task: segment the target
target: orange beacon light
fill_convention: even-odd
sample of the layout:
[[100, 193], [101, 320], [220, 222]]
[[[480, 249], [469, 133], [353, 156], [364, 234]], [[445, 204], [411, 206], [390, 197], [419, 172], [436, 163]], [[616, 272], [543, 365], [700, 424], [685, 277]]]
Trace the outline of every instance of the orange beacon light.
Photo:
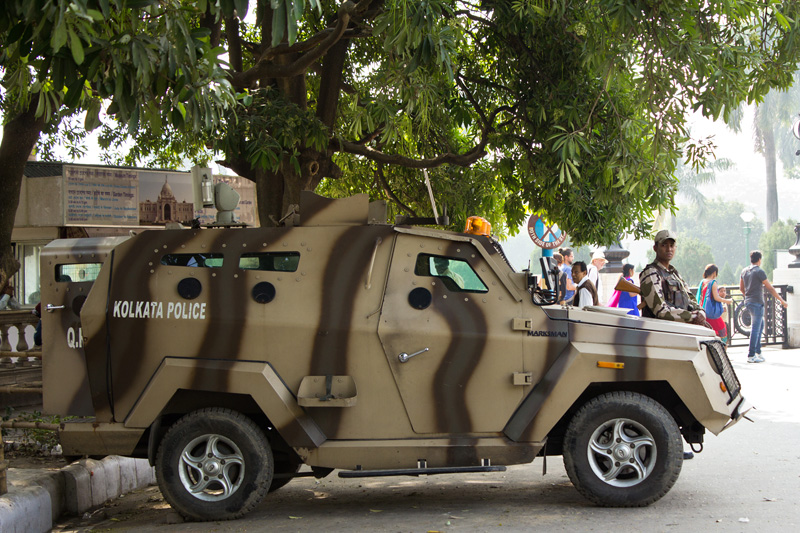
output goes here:
[[470, 216], [467, 220], [464, 232], [470, 234], [487, 236], [491, 236], [491, 224], [484, 218], [477, 216]]

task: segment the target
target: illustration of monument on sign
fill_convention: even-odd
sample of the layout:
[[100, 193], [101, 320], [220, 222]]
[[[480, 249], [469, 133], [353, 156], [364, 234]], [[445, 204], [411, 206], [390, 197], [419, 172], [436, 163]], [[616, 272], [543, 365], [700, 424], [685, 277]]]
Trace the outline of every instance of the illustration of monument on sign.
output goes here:
[[161, 188], [160, 192], [155, 200], [148, 198], [139, 203], [139, 216], [140, 224], [163, 224], [169, 222], [191, 221], [194, 217], [194, 210], [193, 203], [184, 200], [179, 202], [174, 195], [172, 188], [168, 181], [169, 176], [165, 174], [163, 186]]

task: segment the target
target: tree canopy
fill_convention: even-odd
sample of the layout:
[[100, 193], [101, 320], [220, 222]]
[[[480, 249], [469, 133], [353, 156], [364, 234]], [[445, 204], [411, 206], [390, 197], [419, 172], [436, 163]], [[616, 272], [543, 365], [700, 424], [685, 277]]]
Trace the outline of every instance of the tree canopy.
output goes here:
[[[222, 17], [198, 16], [198, 23], [210, 29], [212, 42], [227, 50], [229, 78], [240, 103], [222, 128], [193, 145], [216, 150], [223, 164], [256, 182], [262, 222], [279, 218], [303, 189], [317, 189], [333, 196], [363, 191], [389, 199], [396, 213], [430, 214], [420, 169], [428, 168], [438, 202], [447, 205], [456, 226], [469, 214], [486, 214], [496, 226], [516, 228], [527, 211], [538, 211], [567, 230], [575, 241], [606, 244], [622, 233], [645, 236], [654, 210], [672, 208], [677, 187], [673, 172], [682, 155], [694, 165], [710, 154], [707, 143], [687, 142], [686, 113], [695, 109], [712, 118], [725, 117], [741, 102], [759, 100], [770, 88], [788, 86], [800, 55], [795, 3], [738, 1], [645, 3], [617, 0], [489, 0], [477, 3], [460, 0], [370, 0], [335, 2], [316, 0], [220, 0]], [[147, 161], [147, 152], [163, 154], [168, 143], [140, 131], [137, 158]]]
[[[681, 235], [689, 235], [706, 244], [710, 247], [713, 258], [710, 262], [714, 262], [720, 269], [727, 263], [734, 272], [749, 265], [749, 252], [746, 245], [748, 241], [751, 249], [757, 248], [764, 231], [764, 222], [757, 218], [750, 223], [751, 231], [747, 240], [744, 231], [745, 224], [740, 217], [741, 213], [747, 210], [744, 205], [738, 202], [730, 202], [719, 199], [713, 199], [705, 202], [705, 208], [694, 205], [681, 209], [677, 221], [677, 229]], [[685, 246], [681, 245], [678, 257], [683, 253]]]
[[[18, 267], [11, 253], [10, 242], [25, 162], [42, 133], [58, 132], [63, 120], [67, 119], [61, 135], [78, 143], [85, 132], [100, 125], [102, 115], [114, 116], [130, 135], [144, 128], [156, 135], [163, 135], [165, 125], [191, 132], [211, 128], [220, 120], [223, 110], [234, 103], [229, 81], [221, 69], [218, 54], [223, 50], [210, 47], [209, 31], [192, 22], [196, 11], [179, 0], [6, 0], [0, 4], [0, 109], [2, 113], [4, 134], [0, 148], [0, 184], [4, 193], [0, 196], [0, 287]], [[84, 117], [82, 127], [74, 120], [82, 112]]]
[[[262, 225], [281, 217], [304, 189], [340, 195], [363, 191], [389, 199], [394, 212], [431, 215], [420, 170], [428, 168], [438, 203], [447, 205], [455, 228], [470, 214], [485, 214], [497, 228], [517, 228], [528, 210], [538, 212], [568, 231], [574, 242], [609, 244], [622, 234], [648, 235], [653, 211], [673, 208], [678, 183], [673, 174], [681, 156], [696, 165], [711, 153], [708, 143], [690, 140], [685, 121], [689, 110], [724, 119], [743, 101], [757, 101], [772, 88], [789, 86], [800, 55], [797, 3], [739, 0], [652, 3], [627, 0], [421, 0], [215, 0], [186, 3], [182, 12], [191, 37], [223, 50], [224, 65], [238, 104], [225, 113], [221, 124], [173, 120], [174, 131], [152, 129], [117, 105], [113, 110], [121, 129], [106, 131], [106, 143], [115, 143], [124, 134], [134, 135], [136, 146], [128, 164], [176, 154], [202, 160], [212, 155], [256, 185]], [[59, 6], [103, 5], [103, 0], [60, 0]], [[116, 0], [121, 10], [154, 2]], [[57, 52], [76, 57], [70, 36]], [[108, 36], [109, 42], [132, 55], [141, 52]], [[207, 126], [203, 135], [186, 134], [186, 125]], [[177, 97], [195, 97], [201, 86], [192, 84]], [[122, 72], [122, 94], [136, 75]], [[35, 35], [23, 33], [15, 42], [30, 43]], [[181, 107], [170, 105], [168, 113], [177, 119]], [[98, 43], [97, 54], [108, 47]]]
[[796, 241], [797, 237], [794, 231], [796, 222], [790, 219], [788, 221], [778, 220], [765, 232], [759, 238], [759, 248], [763, 254], [762, 267], [771, 279], [772, 273], [777, 266], [777, 250], [788, 250]]
[[[795, 73], [791, 87], [771, 90], [762, 101], [755, 106], [753, 129], [754, 151], [763, 155], [765, 160], [766, 210], [766, 227], [770, 228], [779, 218], [779, 207], [777, 185], [777, 161], [781, 162], [785, 176], [796, 179], [800, 176], [800, 161], [797, 154], [798, 142], [791, 133], [792, 125], [800, 110], [800, 73]], [[730, 126], [733, 131], [740, 131], [744, 110], [741, 106], [731, 117]]]

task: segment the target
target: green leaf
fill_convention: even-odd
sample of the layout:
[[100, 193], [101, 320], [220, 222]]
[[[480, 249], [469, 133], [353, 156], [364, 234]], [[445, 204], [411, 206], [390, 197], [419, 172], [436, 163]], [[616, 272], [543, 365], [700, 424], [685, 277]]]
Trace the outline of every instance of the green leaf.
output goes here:
[[288, 34], [288, 41], [289, 45], [293, 45], [295, 43], [297, 35], [297, 21], [295, 18], [295, 13], [292, 7], [292, 0], [285, 0], [287, 20], [286, 23]]
[[297, 21], [301, 21], [305, 7], [305, 0], [294, 0], [293, 4], [294, 10], [294, 19]]
[[235, 10], [236, 8], [238, 18], [243, 21], [247, 15], [249, 4], [248, 0], [234, 0]]
[[6, 44], [11, 44], [16, 42], [21, 39], [25, 31], [27, 26], [26, 22], [21, 22], [14, 26], [11, 30], [7, 35]]
[[101, 125], [99, 114], [101, 107], [101, 102], [99, 99], [93, 98], [88, 101], [86, 109], [86, 115], [84, 123], [84, 126], [87, 131], [92, 131]]
[[59, 18], [54, 29], [50, 40], [50, 44], [53, 52], [57, 52], [66, 44], [67, 40], [67, 29], [63, 19], [60, 15]]
[[234, 0], [220, 0], [220, 6], [222, 10], [224, 17], [229, 18], [233, 17], [234, 12], [235, 8]]
[[152, 5], [156, 5], [160, 0], [128, 0], [124, 3], [126, 7], [132, 9], [141, 9]]
[[98, 3], [102, 12], [102, 13], [105, 18], [109, 18], [111, 13], [109, 4], [109, 0], [98, 0]]
[[70, 41], [70, 47], [73, 58], [76, 64], [81, 65], [84, 60], [84, 51], [82, 43], [80, 37], [70, 29], [69, 31]]
[[272, 46], [276, 46], [281, 43], [284, 37], [286, 24], [286, 10], [285, 3], [282, 1], [276, 9], [273, 2], [272, 27]]
[[70, 109], [74, 109], [80, 101], [85, 83], [85, 78], [79, 77], [69, 85], [64, 101], [65, 106]]

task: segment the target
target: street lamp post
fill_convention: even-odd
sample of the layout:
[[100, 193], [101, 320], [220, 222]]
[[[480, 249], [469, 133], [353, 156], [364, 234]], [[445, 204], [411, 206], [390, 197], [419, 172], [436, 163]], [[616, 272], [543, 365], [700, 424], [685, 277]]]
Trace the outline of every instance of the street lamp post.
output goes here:
[[740, 218], [744, 221], [745, 225], [743, 229], [744, 229], [745, 240], [746, 244], [746, 254], [748, 261], [745, 265], [749, 264], [749, 256], [750, 252], [749, 237], [752, 229], [750, 223], [755, 219], [755, 214], [747, 211], [740, 214]]

